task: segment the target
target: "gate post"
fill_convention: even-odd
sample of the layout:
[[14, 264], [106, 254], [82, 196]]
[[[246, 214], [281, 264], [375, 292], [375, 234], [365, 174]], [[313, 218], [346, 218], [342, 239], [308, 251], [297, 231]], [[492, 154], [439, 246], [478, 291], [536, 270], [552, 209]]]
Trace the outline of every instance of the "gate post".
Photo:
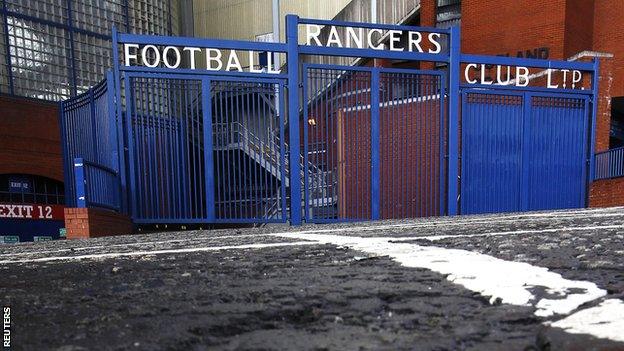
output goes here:
[[379, 90], [380, 92], [380, 70], [376, 67], [372, 67], [371, 84], [371, 139], [371, 220], [378, 220], [380, 217], [380, 167], [379, 162], [380, 152], [379, 148], [380, 138], [380, 127], [379, 123], [380, 117], [379, 115], [380, 111], [379, 107], [380, 103]]
[[[109, 93], [114, 95], [109, 98], [114, 99], [115, 111], [111, 113], [111, 118], [116, 118], [117, 132], [117, 155], [118, 169], [120, 180], [121, 208], [120, 212], [127, 215], [130, 215], [130, 206], [128, 203], [129, 195], [129, 189], [127, 187], [125, 152], [125, 135], [123, 126], [124, 118], [121, 100], [121, 80], [119, 66], [120, 64], [119, 59], [118, 34], [116, 26], [112, 27], [112, 60], [113, 72], [112, 76], [114, 81], [113, 88]], [[129, 94], [129, 88], [126, 93]], [[129, 120], [125, 123], [131, 123]]]
[[290, 152], [289, 157], [290, 178], [289, 182], [290, 186], [290, 212], [291, 216], [290, 221], [291, 225], [300, 225], [302, 221], [301, 216], [301, 171], [299, 162], [300, 150], [299, 101], [299, 79], [298, 46], [298, 16], [294, 15], [286, 15], [286, 22], [287, 63], [288, 75], [288, 115]]
[[201, 82], [202, 109], [204, 154], [205, 199], [206, 203], [206, 218], [213, 223], [216, 217], [215, 208], [215, 202], [214, 191], [215, 187], [213, 153], [213, 138], [212, 115], [212, 107], [210, 86], [212, 82], [208, 79], [204, 78]]
[[447, 180], [448, 184], [447, 197], [447, 215], [458, 215], [458, 186], [459, 164], [459, 146], [458, 142], [459, 138], [459, 95], [460, 73], [461, 60], [460, 55], [460, 32], [459, 27], [453, 26], [450, 30], [449, 71], [449, 92], [448, 139], [448, 167]]
[[589, 161], [587, 183], [586, 202], [586, 206], [589, 206], [589, 202], [590, 186], [595, 177], [595, 153], [597, 113], [598, 112], [597, 108], [599, 97], [598, 93], [599, 81], [599, 58], [594, 56], [593, 60], [592, 85], [593, 93], [591, 97], [592, 103], [590, 133], [590, 142], [588, 154]]

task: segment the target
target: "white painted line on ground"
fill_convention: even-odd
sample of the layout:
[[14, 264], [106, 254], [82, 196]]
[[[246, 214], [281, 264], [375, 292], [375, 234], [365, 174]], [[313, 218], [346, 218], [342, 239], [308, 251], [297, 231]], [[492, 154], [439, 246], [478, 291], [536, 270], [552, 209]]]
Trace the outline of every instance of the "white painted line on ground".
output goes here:
[[[345, 247], [377, 255], [389, 256], [407, 267], [425, 268], [446, 275], [448, 280], [489, 298], [491, 303], [499, 299], [504, 303], [535, 307], [537, 316], [546, 317], [558, 314], [568, 314], [582, 304], [599, 298], [607, 294], [606, 290], [599, 289], [594, 283], [564, 279], [561, 275], [550, 271], [546, 268], [533, 266], [527, 263], [508, 261], [471, 251], [403, 243], [392, 243], [386, 238], [373, 238], [349, 236], [311, 234], [303, 235], [296, 233], [284, 234], [280, 233], [275, 235], [295, 239], [309, 239]], [[544, 287], [549, 294], [556, 295], [556, 298], [543, 297], [539, 299], [529, 291], [534, 287]], [[567, 293], [571, 289], [581, 289], [583, 293]]]
[[[307, 235], [329, 233], [335, 234], [349, 232], [378, 231], [393, 229], [417, 229], [418, 227], [410, 223], [404, 224], [382, 224], [370, 226], [356, 226], [332, 229], [326, 229], [308, 230], [291, 232], [269, 233], [245, 234], [235, 235], [213, 236], [206, 235], [191, 237], [183, 239], [178, 239], [155, 241], [136, 242], [123, 244], [101, 245], [77, 247], [56, 250], [21, 252], [0, 255], [1, 258], [38, 256], [44, 254], [101, 249], [116, 247], [143, 246], [178, 243], [180, 244], [184, 243], [195, 244], [199, 241], [250, 237], [294, 235]], [[395, 242], [416, 240], [417, 239], [435, 241], [451, 238], [472, 237], [480, 237], [510, 235], [530, 234], [549, 233], [563, 231], [577, 231], [603, 229], [624, 229], [624, 225], [608, 225], [604, 226], [568, 227], [531, 230], [524, 230], [500, 232], [492, 232], [469, 234], [421, 236], [377, 237], [379, 239], [390, 240]]]
[[289, 246], [311, 245], [318, 244], [318, 242], [310, 241], [298, 241], [296, 242], [290, 242], [259, 244], [251, 244], [227, 246], [200, 247], [196, 248], [169, 249], [165, 250], [154, 250], [126, 252], [107, 253], [83, 255], [71, 256], [57, 256], [17, 260], [8, 260], [0, 261], [0, 264], [27, 263], [41, 262], [60, 261], [78, 260], [87, 259], [100, 259], [135, 256], [142, 256], [164, 254], [172, 254], [214, 251], [236, 249], [254, 249]]
[[18, 257], [54, 253], [89, 250], [93, 249], [117, 247], [139, 246], [143, 246], [176, 243], [185, 243], [185, 242], [197, 244], [199, 240], [207, 239], [208, 240], [212, 240], [236, 238], [251, 237], [265, 236], [267, 235], [251, 234], [246, 234], [242, 235], [208, 236], [210, 235], [192, 237], [183, 239], [177, 239], [157, 241], [132, 242], [130, 243], [105, 245], [85, 246], [79, 246], [55, 250], [22, 252], [6, 254], [0, 255], [1, 258], [12, 257]]
[[624, 229], [624, 225], [607, 225], [603, 226], [570, 227], [555, 228], [532, 230], [523, 230], [499, 232], [468, 234], [445, 235], [423, 236], [399, 237], [394, 238], [388, 237], [388, 239], [395, 241], [407, 241], [417, 239], [422, 239], [432, 241], [437, 241], [450, 238], [457, 238], [497, 236], [511, 235], [528, 234], [554, 233], [564, 231], [581, 231], [601, 229]]
[[561, 328], [567, 332], [577, 334], [589, 334], [600, 338], [604, 338], [622, 342], [624, 342], [624, 301], [617, 299], [607, 299], [597, 306], [585, 309], [577, 312], [565, 318], [550, 324], [553, 327]]

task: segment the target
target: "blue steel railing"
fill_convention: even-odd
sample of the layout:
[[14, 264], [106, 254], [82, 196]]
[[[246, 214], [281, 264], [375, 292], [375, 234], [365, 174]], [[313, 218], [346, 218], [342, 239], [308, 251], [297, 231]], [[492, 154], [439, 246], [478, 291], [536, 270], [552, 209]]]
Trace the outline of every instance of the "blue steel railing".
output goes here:
[[60, 103], [60, 116], [64, 162], [66, 206], [71, 207], [97, 207], [121, 211], [121, 194], [118, 158], [117, 122], [114, 105], [114, 90], [112, 86], [112, 73], [108, 72], [106, 79], [84, 93], [73, 98]]
[[620, 177], [624, 177], [624, 147], [620, 147], [601, 152], [595, 154], [595, 167], [594, 180], [605, 179]]

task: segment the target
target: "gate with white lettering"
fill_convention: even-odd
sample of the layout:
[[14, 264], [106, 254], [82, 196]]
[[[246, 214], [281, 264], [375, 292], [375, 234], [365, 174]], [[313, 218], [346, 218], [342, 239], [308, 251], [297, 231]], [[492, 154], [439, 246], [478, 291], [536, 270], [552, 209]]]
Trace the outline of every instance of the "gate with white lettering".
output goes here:
[[[460, 200], [461, 214], [512, 212], [586, 207], [592, 164], [592, 123], [594, 123], [595, 91], [587, 88], [596, 83], [588, 80], [583, 83], [580, 69], [587, 69], [594, 63], [560, 62], [531, 72], [526, 68], [520, 76], [517, 69], [515, 78], [498, 66], [490, 78], [485, 75], [487, 68], [483, 65], [472, 80], [469, 69], [465, 69], [467, 84], [462, 85]], [[518, 64], [535, 65], [537, 60], [515, 60]], [[529, 84], [531, 80], [546, 84], [550, 89]], [[553, 86], [560, 87], [555, 92]]]
[[585, 206], [592, 167], [598, 62], [567, 62], [460, 54], [460, 28], [427, 28], [410, 26], [303, 19], [289, 14], [286, 18], [286, 43], [276, 43], [137, 35], [113, 33], [114, 99], [110, 99], [119, 138], [115, 175], [122, 193], [117, 210], [129, 214], [136, 223], [212, 223], [325, 222], [369, 220]]
[[128, 87], [126, 94], [128, 111], [127, 128], [130, 200], [135, 221], [139, 223], [162, 223], [285, 222], [285, 199], [284, 146], [283, 142], [284, 130], [283, 118], [275, 106], [275, 95], [282, 92], [283, 82], [275, 79], [206, 76], [197, 79], [177, 75], [141, 74], [131, 73], [126, 75]]

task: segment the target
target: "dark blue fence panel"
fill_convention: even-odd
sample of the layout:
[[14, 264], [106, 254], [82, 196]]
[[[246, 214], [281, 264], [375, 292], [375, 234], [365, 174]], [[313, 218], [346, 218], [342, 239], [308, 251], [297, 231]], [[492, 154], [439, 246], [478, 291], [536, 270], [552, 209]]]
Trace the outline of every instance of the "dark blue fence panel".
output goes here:
[[87, 161], [81, 158], [74, 159], [74, 171], [76, 195], [77, 207], [96, 207], [120, 211], [120, 191], [111, 191], [111, 189], [118, 189], [119, 185], [119, 177], [117, 171], [101, 165]]
[[135, 77], [128, 79], [127, 100], [126, 104], [128, 112], [127, 133], [129, 156], [130, 201], [132, 217], [138, 222], [157, 222], [155, 223], [205, 221], [208, 215], [205, 194], [205, 177], [202, 108], [202, 88], [200, 80], [184, 80], [176, 79]]
[[211, 107], [211, 114], [213, 130], [213, 149], [214, 193], [216, 222], [285, 222], [287, 213], [286, 202], [286, 189], [289, 185], [288, 163], [285, 158], [284, 121], [284, 114], [280, 107], [276, 106], [277, 96], [283, 96], [283, 83], [247, 80], [238, 81], [220, 80], [210, 81]]
[[595, 158], [595, 167], [594, 178], [595, 180], [622, 177], [624, 176], [624, 147], [620, 147], [602, 152], [596, 153]]
[[[81, 95], [69, 100], [63, 101], [60, 106], [60, 113], [64, 163], [66, 202], [67, 207], [74, 207], [79, 206], [77, 200], [76, 179], [74, 162], [76, 158], [84, 160], [85, 167], [90, 168], [84, 172], [92, 178], [85, 178], [86, 194], [92, 194], [105, 193], [111, 196], [85, 200], [93, 206], [121, 210], [120, 195], [120, 186], [118, 158], [118, 144], [114, 103], [114, 95], [111, 76], [109, 72], [107, 79]], [[106, 175], [96, 176], [96, 169], [101, 171], [105, 170]]]
[[444, 156], [445, 134], [445, 80], [442, 72], [437, 72], [381, 69], [380, 74], [380, 85], [379, 114], [380, 138], [378, 146], [380, 151], [380, 206], [382, 219], [424, 217], [444, 214], [445, 208], [444, 192], [445, 188], [445, 167]]
[[303, 157], [301, 168], [304, 172], [305, 212], [307, 222], [325, 222], [349, 220], [368, 220], [372, 219], [371, 208], [371, 114], [371, 72], [365, 69], [339, 68], [327, 68], [318, 66], [305, 69], [304, 88], [304, 97], [306, 102], [303, 119]]
[[461, 159], [461, 214], [467, 214], [493, 212], [506, 212], [518, 210], [521, 199], [520, 187], [521, 183], [522, 148], [523, 104], [523, 95], [511, 94], [498, 94], [475, 92], [464, 92], [462, 96]]
[[505, 212], [584, 207], [586, 202], [586, 189], [589, 164], [589, 133], [590, 119], [588, 97], [581, 95], [544, 94], [531, 92], [517, 93], [495, 93], [487, 90], [481, 91], [470, 90], [463, 93], [461, 134], [462, 138], [461, 179], [461, 214]]
[[527, 161], [528, 165], [528, 188], [522, 193], [528, 196], [528, 204], [521, 209], [537, 210], [585, 207], [586, 195], [588, 160], [588, 136], [589, 118], [587, 98], [583, 97], [568, 97], [547, 95], [537, 96], [531, 95], [530, 100], [530, 116], [528, 131]]
[[303, 112], [304, 156], [303, 161], [306, 222], [323, 222], [417, 217], [439, 215], [445, 212], [444, 198], [445, 182], [444, 142], [446, 133], [444, 96], [446, 82], [441, 72], [378, 68], [305, 65], [304, 94], [306, 105]]

